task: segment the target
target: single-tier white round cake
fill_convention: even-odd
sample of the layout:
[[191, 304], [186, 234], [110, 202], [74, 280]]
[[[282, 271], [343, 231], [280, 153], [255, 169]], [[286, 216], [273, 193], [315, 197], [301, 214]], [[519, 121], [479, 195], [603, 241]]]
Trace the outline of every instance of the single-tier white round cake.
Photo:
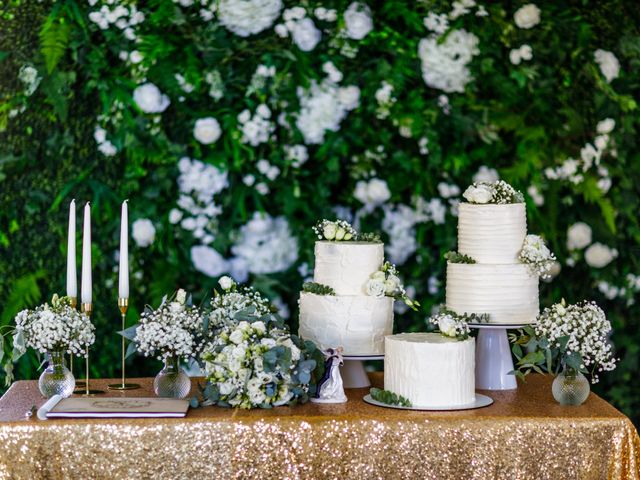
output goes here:
[[380, 243], [357, 242], [353, 241], [341, 242], [317, 241], [315, 245], [315, 257], [314, 282], [329, 286], [335, 291], [336, 295], [365, 295], [365, 286], [371, 275], [380, 269], [383, 263], [384, 251], [384, 245]]
[[299, 303], [300, 310], [299, 325], [299, 334], [301, 338], [312, 340], [322, 349], [343, 347], [345, 355], [375, 355], [384, 353], [384, 337], [392, 333], [393, 327], [393, 299], [389, 297], [378, 298], [364, 295], [350, 296], [318, 295], [306, 292], [301, 292]]
[[490, 314], [489, 323], [506, 324], [526, 324], [535, 322], [539, 309], [538, 276], [531, 273], [528, 266], [524, 264], [498, 265], [477, 264], [448, 263], [447, 267], [446, 300], [446, 307], [459, 314]]
[[477, 263], [488, 264], [510, 264], [519, 263], [518, 257], [523, 245], [527, 230], [526, 223], [526, 209], [524, 203], [508, 204], [479, 204], [461, 203], [459, 207], [458, 226], [458, 252], [472, 257]]
[[434, 408], [459, 406], [475, 402], [475, 341], [472, 337], [462, 341], [435, 333], [404, 333], [385, 337], [384, 388], [408, 399], [414, 407]]

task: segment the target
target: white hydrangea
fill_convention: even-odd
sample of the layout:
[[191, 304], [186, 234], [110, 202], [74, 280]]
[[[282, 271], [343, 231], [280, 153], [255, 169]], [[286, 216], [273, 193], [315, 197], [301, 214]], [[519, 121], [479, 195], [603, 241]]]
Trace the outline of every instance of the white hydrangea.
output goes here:
[[347, 37], [356, 40], [360, 40], [367, 36], [373, 28], [373, 21], [371, 15], [371, 11], [367, 5], [359, 2], [353, 2], [348, 7], [344, 14], [344, 17]]
[[303, 145], [297, 144], [299, 145], [286, 145], [283, 147], [285, 152], [285, 156], [287, 160], [291, 162], [291, 165], [295, 168], [300, 168], [309, 158], [307, 146]]
[[353, 196], [363, 204], [366, 211], [370, 211], [383, 204], [391, 198], [391, 193], [385, 180], [374, 178], [368, 181], [357, 181]]
[[232, 32], [242, 37], [246, 37], [261, 32], [266, 29], [271, 27], [280, 14], [283, 5], [281, 0], [219, 0], [218, 3], [217, 13], [218, 19], [223, 26]]
[[620, 68], [620, 64], [618, 59], [612, 52], [601, 49], [597, 49], [594, 54], [594, 58], [607, 82], [609, 83], [613, 80], [619, 76]]
[[317, 29], [312, 19], [306, 17], [301, 20], [294, 23], [291, 33], [293, 41], [302, 51], [307, 52], [312, 51], [320, 41], [322, 36], [321, 31]]
[[479, 169], [473, 176], [472, 179], [474, 183], [494, 183], [498, 181], [500, 177], [498, 173], [495, 169], [482, 165]]
[[436, 34], [440, 35], [446, 32], [449, 26], [448, 18], [446, 14], [437, 14], [434, 12], [430, 12], [423, 20], [424, 25], [427, 29]]
[[533, 51], [530, 45], [525, 44], [516, 49], [512, 49], [509, 54], [509, 58], [511, 63], [515, 65], [519, 64], [523, 61], [528, 61], [532, 59], [533, 55]]
[[311, 86], [308, 90], [299, 87], [297, 93], [301, 108], [296, 119], [296, 126], [303, 135], [306, 144], [320, 144], [324, 142], [325, 133], [329, 131], [337, 132], [340, 128], [340, 124], [350, 110], [356, 109], [359, 103], [360, 90], [356, 86], [344, 87], [338, 87], [333, 82], [325, 81], [319, 84], [313, 80]]
[[151, 220], [147, 219], [139, 219], [132, 223], [132, 236], [137, 245], [144, 248], [150, 246], [155, 241], [156, 230]]
[[133, 93], [133, 98], [138, 107], [145, 113], [162, 113], [169, 106], [170, 102], [169, 98], [161, 92], [159, 88], [154, 84], [149, 82], [138, 86]]
[[221, 129], [218, 121], [212, 117], [207, 117], [196, 120], [193, 131], [194, 138], [202, 144], [207, 145], [214, 143], [218, 140], [221, 134]]
[[596, 268], [603, 268], [613, 261], [618, 255], [618, 251], [598, 242], [596, 242], [587, 248], [585, 252], [585, 260], [589, 266]]
[[232, 253], [245, 264], [248, 271], [255, 274], [275, 273], [289, 269], [298, 259], [298, 241], [291, 233], [289, 225], [285, 217], [274, 217], [256, 212], [248, 223], [240, 228], [239, 237], [231, 249]]
[[275, 130], [275, 124], [270, 120], [271, 116], [271, 111], [266, 104], [260, 104], [257, 108], [255, 114], [251, 115], [250, 111], [245, 109], [237, 117], [242, 135], [241, 142], [250, 144], [254, 147], [264, 143], [268, 142], [272, 134]]
[[418, 54], [422, 64], [422, 73], [424, 81], [429, 87], [439, 89], [449, 93], [456, 92], [462, 93], [469, 82], [473, 80], [467, 64], [479, 53], [478, 44], [478, 37], [462, 29], [451, 32], [441, 44], [436, 36], [423, 39], [419, 42]]
[[202, 245], [197, 245], [192, 247], [190, 253], [192, 262], [195, 268], [202, 273], [210, 277], [217, 277], [229, 271], [229, 265], [222, 255], [210, 246]]
[[456, 197], [456, 196], [460, 195], [461, 190], [457, 185], [444, 182], [440, 182], [437, 186], [438, 191], [441, 197], [446, 198]]
[[416, 232], [414, 227], [417, 221], [415, 211], [407, 205], [400, 204], [395, 206], [385, 206], [382, 228], [388, 235], [389, 241], [385, 243], [385, 253], [389, 261], [397, 265], [401, 265], [405, 263], [410, 256], [417, 250]]
[[540, 23], [540, 16], [541, 10], [534, 4], [526, 4], [517, 10], [514, 15], [514, 20], [517, 26], [522, 29], [529, 29], [535, 26]]

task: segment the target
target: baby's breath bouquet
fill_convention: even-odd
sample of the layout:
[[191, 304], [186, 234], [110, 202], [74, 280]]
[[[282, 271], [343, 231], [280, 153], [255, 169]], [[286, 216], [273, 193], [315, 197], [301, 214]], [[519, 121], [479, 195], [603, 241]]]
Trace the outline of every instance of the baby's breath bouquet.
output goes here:
[[324, 356], [311, 341], [303, 341], [290, 333], [286, 324], [274, 311], [269, 302], [253, 289], [238, 286], [230, 277], [224, 277], [219, 281], [224, 293], [216, 293], [211, 302], [212, 309], [208, 316], [210, 323], [210, 339], [199, 359], [207, 378], [207, 384], [192, 401], [193, 406], [215, 404], [220, 406], [244, 408], [268, 408], [306, 402], [315, 389], [313, 382], [322, 372]]
[[568, 305], [563, 301], [545, 309], [539, 316], [535, 325], [526, 327], [517, 334], [512, 334], [513, 351], [518, 360], [517, 369], [514, 373], [522, 378], [531, 371], [557, 373], [563, 370], [574, 376], [580, 373], [590, 375], [592, 383], [597, 383], [601, 372], [615, 370], [616, 363], [608, 337], [611, 331], [611, 325], [602, 309], [593, 302], [585, 301], [576, 304]]
[[17, 360], [30, 347], [42, 354], [53, 352], [67, 353], [76, 356], [86, 356], [86, 347], [91, 345], [95, 342], [94, 328], [88, 316], [72, 308], [69, 297], [60, 297], [54, 294], [50, 304], [46, 303], [31, 310], [27, 309], [19, 312], [15, 318], [15, 328], [13, 338], [14, 350], [13, 361]]
[[441, 335], [459, 340], [465, 340], [469, 338], [470, 334], [470, 330], [467, 318], [459, 315], [452, 311], [446, 309], [442, 309], [437, 314], [432, 316], [428, 319], [428, 323], [435, 327], [436, 329]]
[[550, 272], [556, 259], [555, 255], [549, 250], [544, 241], [540, 236], [530, 234], [525, 237], [524, 245], [519, 255], [519, 260], [523, 263], [527, 264], [532, 274], [537, 275], [544, 279], [550, 278]]
[[153, 356], [160, 360], [165, 360], [170, 357], [187, 358], [195, 358], [202, 348], [202, 342], [204, 318], [199, 308], [193, 306], [190, 299], [184, 290], [179, 290], [170, 298], [164, 297], [160, 306], [156, 309], [147, 306], [141, 315], [139, 324], [127, 329], [123, 334], [134, 342], [130, 343], [128, 355], [137, 350], [145, 356]]

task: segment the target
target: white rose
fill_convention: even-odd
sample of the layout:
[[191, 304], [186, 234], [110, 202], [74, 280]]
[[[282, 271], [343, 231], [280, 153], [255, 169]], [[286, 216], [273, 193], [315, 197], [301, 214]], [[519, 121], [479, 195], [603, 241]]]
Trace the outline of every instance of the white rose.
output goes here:
[[357, 86], [339, 87], [338, 94], [338, 98], [339, 102], [343, 105], [346, 110], [352, 110], [358, 107], [359, 103], [360, 95], [360, 90]]
[[221, 395], [229, 395], [233, 390], [234, 389], [233, 384], [230, 380], [226, 382], [220, 383], [219, 382], [218, 387]]
[[442, 317], [438, 321], [438, 327], [440, 332], [444, 335], [451, 337], [456, 337], [456, 322], [451, 316], [447, 315]]
[[292, 38], [295, 44], [303, 51], [308, 52], [313, 50], [320, 41], [321, 37], [321, 33], [310, 18], [306, 17], [301, 20], [296, 22], [292, 31]]
[[147, 247], [151, 245], [155, 239], [156, 230], [152, 222], [148, 219], [138, 219], [133, 223], [132, 228], [132, 236], [137, 245], [141, 247]]
[[607, 134], [612, 132], [615, 127], [616, 121], [610, 117], [598, 122], [596, 129], [598, 133], [603, 134]]
[[617, 250], [609, 247], [600, 243], [593, 243], [585, 252], [585, 260], [590, 267], [603, 268], [616, 258], [618, 254]]
[[218, 282], [222, 289], [227, 290], [231, 289], [235, 283], [233, 279], [228, 276], [224, 276], [219, 279], [219, 282]]
[[338, 227], [337, 231], [336, 229], [335, 239], [339, 241], [344, 239], [346, 232], [346, 231], [344, 228], [340, 227]]
[[567, 248], [570, 250], [576, 250], [585, 248], [592, 242], [592, 230], [590, 226], [583, 222], [577, 222], [570, 226], [567, 231]]
[[385, 272], [381, 271], [377, 271], [372, 275], [371, 276], [372, 279], [377, 280], [384, 282], [386, 280], [386, 276]]
[[385, 294], [390, 296], [394, 294], [396, 290], [398, 285], [390, 278], [384, 282], [385, 290]]
[[529, 29], [537, 25], [540, 21], [540, 9], [534, 4], [526, 4], [516, 11], [514, 15], [514, 20], [516, 24], [519, 28], [525, 29]]
[[266, 327], [263, 321], [257, 321], [252, 323], [252, 328], [256, 331], [262, 334], [266, 333]]
[[385, 284], [383, 281], [371, 279], [366, 283], [366, 293], [370, 296], [372, 296], [377, 298], [381, 298], [385, 296]]
[[612, 52], [600, 49], [595, 51], [594, 56], [595, 60], [599, 67], [603, 75], [606, 79], [608, 83], [619, 76], [620, 64], [616, 56]]
[[170, 102], [169, 98], [161, 92], [155, 84], [151, 83], [146, 83], [139, 86], [133, 91], [133, 98], [135, 102], [142, 111], [146, 113], [161, 113], [169, 106]]
[[194, 137], [201, 143], [206, 145], [211, 144], [217, 141], [221, 134], [221, 129], [217, 120], [212, 117], [206, 117], [196, 121], [193, 132]]
[[327, 223], [323, 229], [323, 234], [324, 238], [328, 240], [332, 240], [334, 239], [336, 235], [337, 227], [335, 223]]
[[241, 329], [238, 328], [232, 332], [229, 337], [229, 340], [235, 344], [240, 344], [243, 340], [243, 333]]
[[347, 36], [352, 39], [359, 40], [363, 39], [373, 28], [373, 24], [369, 7], [363, 4], [357, 2], [353, 2], [348, 7], [344, 14], [345, 23]]
[[463, 194], [463, 196], [468, 202], [478, 204], [485, 204], [491, 201], [493, 197], [493, 190], [489, 185], [481, 184], [476, 186], [472, 185], [467, 188], [467, 189]]
[[173, 208], [169, 213], [169, 222], [172, 224], [176, 224], [182, 220], [183, 214], [180, 210]]
[[274, 339], [270, 338], [262, 338], [260, 342], [261, 344], [269, 348], [275, 347], [276, 346], [276, 342]]
[[509, 57], [510, 61], [513, 65], [517, 65], [521, 63], [521, 57], [519, 49], [511, 49], [509, 53]]
[[368, 196], [371, 202], [377, 205], [381, 204], [388, 200], [391, 196], [388, 186], [386, 181], [379, 179], [375, 178], [370, 180], [368, 186]]

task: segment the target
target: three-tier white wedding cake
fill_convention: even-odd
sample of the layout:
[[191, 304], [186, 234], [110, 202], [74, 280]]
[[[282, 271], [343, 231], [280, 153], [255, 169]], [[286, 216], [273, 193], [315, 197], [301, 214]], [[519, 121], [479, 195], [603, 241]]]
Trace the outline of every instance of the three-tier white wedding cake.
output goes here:
[[383, 264], [384, 248], [382, 243], [350, 241], [346, 242], [326, 241], [317, 241], [315, 245], [315, 255], [314, 282], [331, 288], [336, 294], [325, 295], [301, 291], [299, 304], [300, 308], [299, 333], [300, 337], [312, 340], [322, 349], [342, 347], [345, 355], [368, 355], [384, 353], [384, 337], [392, 333], [393, 325], [393, 298], [388, 296], [372, 296], [367, 294], [366, 286], [371, 276], [380, 270]]

